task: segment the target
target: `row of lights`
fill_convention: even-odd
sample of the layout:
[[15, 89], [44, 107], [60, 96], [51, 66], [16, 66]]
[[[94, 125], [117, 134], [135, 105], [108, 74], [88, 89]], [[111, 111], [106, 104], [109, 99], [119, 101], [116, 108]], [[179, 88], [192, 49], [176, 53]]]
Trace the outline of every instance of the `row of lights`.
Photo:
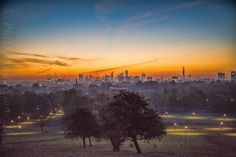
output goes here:
[[[221, 120], [220, 125], [221, 130], [224, 124]], [[186, 130], [186, 134], [187, 132], [188, 126], [186, 125], [185, 124], [184, 129]], [[175, 129], [176, 131], [177, 124], [175, 121], [174, 124]], [[194, 112], [192, 112], [192, 115], [195, 116], [197, 114]], [[224, 112], [223, 117], [226, 117], [226, 114]], [[169, 112], [165, 112], [166, 116], [168, 113]]]

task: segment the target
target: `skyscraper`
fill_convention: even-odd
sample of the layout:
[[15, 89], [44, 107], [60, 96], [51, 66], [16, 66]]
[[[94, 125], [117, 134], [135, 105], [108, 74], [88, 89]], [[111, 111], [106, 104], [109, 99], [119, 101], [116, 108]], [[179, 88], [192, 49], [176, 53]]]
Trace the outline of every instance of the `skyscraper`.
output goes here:
[[111, 75], [111, 81], [113, 81], [114, 75], [112, 70]]
[[125, 78], [129, 77], [128, 76], [128, 70], [125, 70]]
[[143, 73], [141, 75], [141, 81], [145, 81], [146, 79], [146, 75], [147, 74]]
[[231, 71], [231, 79], [232, 81], [236, 81], [236, 71]]
[[218, 73], [218, 80], [223, 81], [225, 80], [225, 73]]
[[182, 78], [185, 79], [185, 67], [183, 67], [182, 74]]

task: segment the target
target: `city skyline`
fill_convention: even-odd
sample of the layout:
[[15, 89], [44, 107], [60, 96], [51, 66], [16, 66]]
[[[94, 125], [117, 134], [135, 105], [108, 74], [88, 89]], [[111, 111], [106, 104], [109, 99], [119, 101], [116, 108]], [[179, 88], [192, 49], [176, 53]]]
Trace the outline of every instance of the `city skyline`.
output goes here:
[[79, 73], [90, 73], [98, 75], [110, 74], [112, 70], [117, 74], [126, 69], [133, 75], [137, 75], [143, 72], [153, 77], [181, 75], [181, 69], [184, 65], [187, 73], [193, 76], [203, 76], [216, 77], [218, 72], [223, 72], [227, 75], [236, 70], [236, 54], [235, 37], [236, 13], [233, 3], [219, 0], [214, 2], [198, 0], [192, 1], [180, 1], [176, 2], [172, 1], [134, 1], [136, 0], [114, 2], [116, 1], [100, 0], [102, 1], [72, 1], [68, 3], [61, 1], [57, 3], [50, 1], [41, 2], [35, 1], [9, 2], [2, 6], [1, 12], [3, 24], [3, 44], [1, 44], [1, 78], [40, 78], [44, 77], [48, 74], [61, 74], [78, 76]]

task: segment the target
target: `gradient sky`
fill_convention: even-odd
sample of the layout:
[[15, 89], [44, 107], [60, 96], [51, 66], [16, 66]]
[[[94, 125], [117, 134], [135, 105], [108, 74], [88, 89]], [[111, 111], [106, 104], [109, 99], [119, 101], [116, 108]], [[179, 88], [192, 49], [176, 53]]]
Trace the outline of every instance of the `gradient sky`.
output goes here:
[[88, 74], [90, 71], [97, 75], [109, 74], [112, 70], [117, 73], [125, 69], [129, 70], [131, 74], [135, 75], [144, 72], [149, 75], [155, 76], [168, 75], [181, 75], [181, 68], [185, 66], [186, 72], [196, 76], [202, 75], [207, 76], [215, 76], [217, 72], [229, 72], [236, 69], [236, 5], [230, 1], [223, 1], [217, 0], [213, 1], [201, 0], [190, 1], [156, 0], [117, 0], [55, 1], [51, 0], [42, 2], [32, 0], [30, 1], [14, 1], [3, 3], [1, 7], [2, 38], [0, 62], [1, 77], [40, 77], [49, 74], [56, 74], [76, 75], [80, 73]]

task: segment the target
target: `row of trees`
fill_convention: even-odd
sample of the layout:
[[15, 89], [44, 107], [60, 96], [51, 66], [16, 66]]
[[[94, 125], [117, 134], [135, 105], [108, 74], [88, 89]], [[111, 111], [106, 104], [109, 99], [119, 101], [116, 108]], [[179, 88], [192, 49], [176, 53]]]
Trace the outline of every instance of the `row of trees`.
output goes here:
[[[55, 112], [59, 109], [60, 105], [59, 105], [61, 100], [60, 97], [60, 93], [38, 94], [31, 92], [19, 93], [21, 92], [14, 92], [6, 94], [1, 94], [0, 97], [0, 143], [1, 141], [4, 130], [3, 132], [3, 126], [9, 124], [13, 122], [17, 122], [27, 120], [27, 118], [34, 119], [41, 119], [40, 126], [42, 126], [43, 126], [43, 122], [46, 116], [51, 112]], [[42, 127], [41, 128], [43, 131]]]
[[157, 92], [147, 93], [143, 93], [151, 99], [151, 103], [154, 108], [157, 107], [159, 110], [166, 111], [166, 110], [176, 112], [187, 112], [198, 109], [213, 113], [235, 113], [236, 111], [236, 85], [234, 84], [226, 85], [222, 86], [218, 86], [214, 85], [210, 85], [203, 89], [198, 88], [194, 87], [188, 89], [184, 92], [175, 88], [174, 87], [168, 90], [166, 89], [165, 88], [163, 93]]
[[[121, 145], [124, 141], [129, 140], [133, 142], [138, 153], [142, 153], [137, 140], [143, 140], [141, 139], [149, 140], [154, 138], [159, 140], [165, 133], [165, 127], [160, 116], [157, 113], [157, 112], [150, 108], [150, 106], [146, 98], [137, 93], [124, 91], [113, 96], [113, 98], [108, 104], [103, 106], [99, 113], [95, 112], [90, 106], [86, 106], [82, 103], [88, 98], [77, 99], [81, 101], [77, 101], [73, 102], [78, 106], [75, 108], [70, 108], [74, 110], [68, 111], [68, 108], [64, 108], [66, 109], [64, 122], [66, 131], [65, 132], [67, 137], [80, 137], [83, 141], [83, 147], [86, 147], [85, 139], [88, 138], [91, 147], [91, 137], [99, 138], [103, 138], [110, 139], [111, 143], [113, 147], [113, 151], [119, 151]], [[67, 95], [69, 93], [63, 93]], [[87, 103], [90, 101], [86, 101]]]

